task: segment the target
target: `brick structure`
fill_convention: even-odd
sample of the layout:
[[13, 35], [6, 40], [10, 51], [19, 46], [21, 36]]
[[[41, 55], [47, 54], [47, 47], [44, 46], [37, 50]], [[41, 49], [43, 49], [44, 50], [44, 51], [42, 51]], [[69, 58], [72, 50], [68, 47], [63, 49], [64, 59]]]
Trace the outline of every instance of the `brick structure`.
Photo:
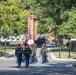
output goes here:
[[28, 18], [28, 35], [32, 38], [30, 39], [37, 40], [37, 29], [38, 21], [36, 19], [36, 15], [35, 15], [32, 13], [30, 13], [30, 16]]
[[53, 31], [52, 33], [52, 28], [49, 28], [48, 34], [49, 33], [50, 34], [49, 39], [49, 41], [50, 43], [55, 42], [57, 43], [58, 38], [56, 37], [55, 36]]

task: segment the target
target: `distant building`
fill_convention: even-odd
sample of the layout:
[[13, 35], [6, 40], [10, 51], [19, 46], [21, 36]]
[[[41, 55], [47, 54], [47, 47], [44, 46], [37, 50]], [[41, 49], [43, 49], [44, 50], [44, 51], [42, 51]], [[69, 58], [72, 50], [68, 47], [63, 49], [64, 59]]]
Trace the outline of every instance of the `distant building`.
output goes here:
[[75, 50], [76, 52], [76, 38], [71, 38], [70, 43], [71, 41], [71, 50]]
[[52, 32], [52, 28], [49, 28], [48, 32], [49, 34], [49, 40], [50, 44], [53, 42], [55, 42], [56, 45], [57, 43], [58, 38], [55, 36], [53, 30]]

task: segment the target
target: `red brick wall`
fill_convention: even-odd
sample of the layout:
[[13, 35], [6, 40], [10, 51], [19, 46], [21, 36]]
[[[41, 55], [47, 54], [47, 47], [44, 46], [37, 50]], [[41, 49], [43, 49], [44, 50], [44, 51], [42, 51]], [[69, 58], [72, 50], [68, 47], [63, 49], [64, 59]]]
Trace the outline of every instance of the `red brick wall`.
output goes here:
[[37, 29], [38, 21], [36, 21], [36, 16], [32, 14], [28, 17], [28, 33], [31, 37], [31, 39], [36, 40], [37, 38]]

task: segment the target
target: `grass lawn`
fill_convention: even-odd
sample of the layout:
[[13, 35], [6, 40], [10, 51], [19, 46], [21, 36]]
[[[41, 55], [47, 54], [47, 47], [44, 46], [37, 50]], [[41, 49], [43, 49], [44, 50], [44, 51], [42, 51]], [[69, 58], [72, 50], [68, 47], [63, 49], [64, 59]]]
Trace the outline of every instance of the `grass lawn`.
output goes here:
[[[60, 58], [68, 59], [69, 52], [69, 49], [67, 48], [62, 48], [62, 50], [61, 50], [58, 48], [53, 48], [55, 49], [51, 48], [51, 50], [58, 59], [59, 57], [59, 51], [60, 53]], [[76, 51], [70, 51], [70, 53], [71, 57], [69, 59], [76, 59]]]
[[4, 56], [6, 54], [12, 50], [15, 50], [16, 47], [14, 46], [7, 46], [5, 51], [5, 47], [4, 46], [0, 46], [0, 57]]

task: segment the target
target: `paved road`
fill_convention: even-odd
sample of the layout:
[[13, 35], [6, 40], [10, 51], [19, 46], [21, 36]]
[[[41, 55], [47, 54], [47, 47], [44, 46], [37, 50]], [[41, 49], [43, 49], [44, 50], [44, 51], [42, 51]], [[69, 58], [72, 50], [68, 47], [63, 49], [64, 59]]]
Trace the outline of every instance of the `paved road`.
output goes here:
[[72, 62], [68, 61], [70, 62], [64, 61], [60, 61], [52, 60], [49, 56], [48, 58], [48, 62], [44, 64], [41, 64], [40, 56], [39, 55], [39, 50], [41, 49], [38, 48], [35, 62], [29, 65], [31, 66], [29, 68], [25, 68], [25, 62], [22, 63], [22, 67], [20, 68], [16, 68], [16, 60], [14, 56], [12, 55], [11, 57], [7, 58], [3, 58], [1, 59], [0, 57], [0, 75], [40, 75], [38, 74], [43, 75], [76, 75], [76, 69], [72, 67], [72, 63], [76, 63], [74, 62]]

